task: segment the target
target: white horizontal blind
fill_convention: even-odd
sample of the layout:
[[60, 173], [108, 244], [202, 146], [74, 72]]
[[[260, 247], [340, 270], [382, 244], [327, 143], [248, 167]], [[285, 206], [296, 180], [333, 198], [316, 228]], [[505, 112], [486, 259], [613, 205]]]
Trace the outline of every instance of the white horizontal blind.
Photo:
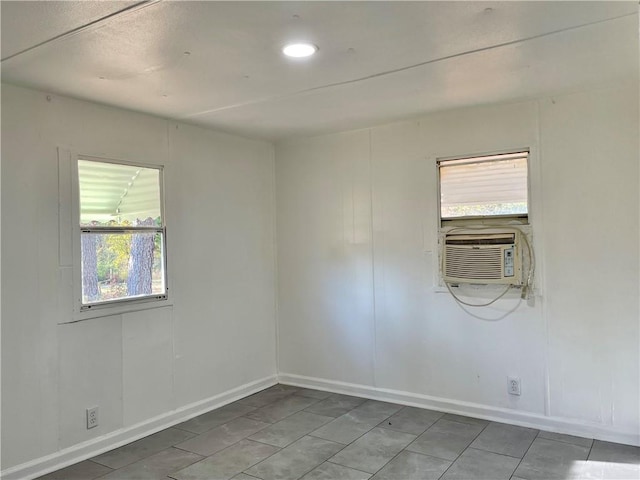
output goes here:
[[510, 215], [528, 215], [528, 204], [527, 171], [528, 151], [515, 153], [449, 160], [443, 160], [439, 162], [441, 205], [441, 219], [467, 217]]

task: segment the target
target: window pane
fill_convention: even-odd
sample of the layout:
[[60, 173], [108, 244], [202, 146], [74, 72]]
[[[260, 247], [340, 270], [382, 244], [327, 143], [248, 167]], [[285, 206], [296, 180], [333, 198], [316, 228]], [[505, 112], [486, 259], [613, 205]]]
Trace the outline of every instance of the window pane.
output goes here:
[[441, 219], [451, 218], [473, 216], [516, 215], [528, 214], [527, 169], [527, 153], [498, 155], [440, 162]]
[[115, 300], [165, 294], [163, 248], [163, 232], [81, 233], [82, 270], [82, 304], [90, 304]]
[[80, 226], [106, 225], [121, 226], [135, 226], [152, 219], [154, 225], [161, 226], [160, 173], [159, 169], [79, 159], [78, 166], [80, 201]]

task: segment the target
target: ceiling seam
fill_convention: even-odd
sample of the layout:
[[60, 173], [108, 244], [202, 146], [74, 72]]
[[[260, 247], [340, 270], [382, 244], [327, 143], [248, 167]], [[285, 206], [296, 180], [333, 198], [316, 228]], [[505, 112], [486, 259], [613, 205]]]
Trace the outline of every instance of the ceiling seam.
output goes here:
[[160, 2], [162, 0], [146, 0], [134, 4], [117, 11], [104, 16], [80, 26], [67, 31], [17, 52], [1, 59], [0, 62], [4, 62], [43, 46], [72, 36], [85, 31], [93, 27], [98, 26], [124, 14], [133, 13]]
[[288, 94], [281, 94], [250, 101], [206, 110], [186, 115], [178, 118], [184, 120], [237, 108], [291, 98], [323, 90], [356, 83], [394, 74], [436, 63], [473, 54], [478, 53], [513, 45], [582, 28], [637, 15], [638, 13], [634, 12], [614, 17], [552, 31], [519, 39], [457, 53], [394, 69], [369, 75], [364, 77], [313, 87]]

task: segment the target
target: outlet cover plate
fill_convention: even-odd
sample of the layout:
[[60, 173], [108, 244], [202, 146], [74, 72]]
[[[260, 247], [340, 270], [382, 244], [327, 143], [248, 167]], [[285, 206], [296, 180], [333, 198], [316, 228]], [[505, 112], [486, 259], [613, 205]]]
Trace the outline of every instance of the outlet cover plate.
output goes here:
[[98, 412], [99, 414], [98, 406], [94, 406], [96, 407], [87, 408], [86, 412], [87, 428], [88, 429], [94, 428], [98, 426], [99, 424], [99, 419]]
[[519, 377], [510, 377], [512, 376], [508, 377], [508, 393], [511, 395], [521, 396], [521, 381]]

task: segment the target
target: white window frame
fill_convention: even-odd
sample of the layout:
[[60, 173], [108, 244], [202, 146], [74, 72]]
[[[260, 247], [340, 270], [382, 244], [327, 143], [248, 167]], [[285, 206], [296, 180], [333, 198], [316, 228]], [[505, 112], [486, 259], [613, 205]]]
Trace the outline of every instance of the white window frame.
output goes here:
[[[71, 208], [70, 212], [72, 232], [72, 257], [73, 279], [72, 283], [73, 297], [73, 318], [72, 322], [92, 318], [115, 315], [135, 311], [168, 306], [172, 305], [169, 295], [169, 275], [167, 265], [167, 243], [164, 191], [164, 165], [109, 158], [100, 156], [80, 154], [76, 152], [60, 150], [59, 156], [61, 160], [68, 154], [69, 161], [71, 196]], [[163, 236], [163, 243], [164, 293], [137, 297], [113, 300], [90, 304], [83, 304], [82, 300], [81, 245], [81, 233], [88, 230], [105, 233], [116, 233], [137, 230], [147, 230], [160, 231]], [[80, 227], [80, 208], [78, 160], [84, 160], [154, 169], [159, 170], [160, 205], [162, 222], [162, 227], [141, 228], [131, 227]]]

